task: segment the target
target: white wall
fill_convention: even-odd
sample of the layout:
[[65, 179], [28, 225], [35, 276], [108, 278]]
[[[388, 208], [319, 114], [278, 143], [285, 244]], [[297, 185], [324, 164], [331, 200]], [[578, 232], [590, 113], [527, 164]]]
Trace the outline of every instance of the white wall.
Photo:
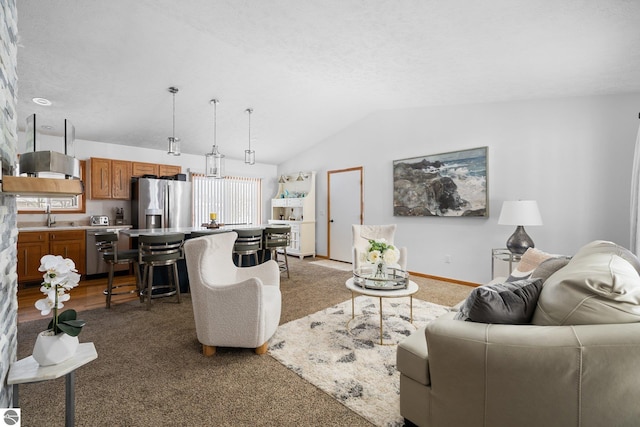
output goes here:
[[[629, 247], [629, 199], [632, 156], [639, 123], [640, 93], [623, 95], [583, 97], [516, 102], [435, 107], [377, 112], [350, 126], [301, 155], [279, 165], [278, 173], [300, 170], [317, 170], [317, 253], [327, 255], [327, 171], [359, 166], [364, 166], [365, 224], [398, 223], [396, 243], [409, 249], [408, 270], [416, 272], [480, 283], [490, 280], [491, 248], [503, 247], [515, 227], [496, 225], [502, 203], [506, 200], [535, 199], [539, 204], [545, 225], [526, 229], [538, 248], [549, 252], [571, 254], [584, 244], [595, 239], [610, 240]], [[491, 213], [485, 218], [393, 217], [393, 201], [392, 160], [470, 148], [489, 146], [488, 183]], [[451, 263], [445, 263], [445, 255], [451, 255]]]
[[[205, 165], [205, 155], [197, 155], [183, 154], [179, 156], [170, 156], [163, 150], [157, 150], [84, 140], [76, 140], [74, 147], [75, 157], [81, 160], [86, 160], [91, 157], [95, 157], [163, 164], [180, 165], [184, 174], [189, 170], [196, 173], [204, 173]], [[258, 163], [254, 165], [247, 165], [241, 160], [225, 159], [225, 173], [229, 175], [262, 178], [263, 215], [262, 219], [263, 223], [270, 218], [270, 199], [277, 193], [277, 166]], [[57, 221], [77, 221], [88, 220], [88, 216], [105, 214], [114, 219], [114, 207], [125, 207], [125, 219], [129, 223], [131, 211], [129, 202], [113, 200], [95, 200], [87, 199], [86, 214], [79, 214], [57, 215]], [[37, 134], [37, 151], [51, 150], [64, 152], [64, 138], [41, 134]], [[45, 221], [45, 214], [20, 214], [17, 219], [21, 223], [26, 222]], [[26, 145], [24, 131], [19, 136], [19, 151], [24, 152]]]

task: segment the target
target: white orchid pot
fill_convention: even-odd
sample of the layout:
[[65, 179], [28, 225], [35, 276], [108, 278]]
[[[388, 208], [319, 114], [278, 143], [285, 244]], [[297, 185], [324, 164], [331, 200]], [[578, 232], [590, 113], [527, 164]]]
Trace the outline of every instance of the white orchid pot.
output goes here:
[[74, 356], [77, 350], [79, 343], [78, 337], [73, 337], [65, 333], [61, 333], [53, 336], [51, 331], [43, 331], [38, 334], [33, 351], [33, 357], [40, 366], [46, 366], [53, 365], [64, 362]]

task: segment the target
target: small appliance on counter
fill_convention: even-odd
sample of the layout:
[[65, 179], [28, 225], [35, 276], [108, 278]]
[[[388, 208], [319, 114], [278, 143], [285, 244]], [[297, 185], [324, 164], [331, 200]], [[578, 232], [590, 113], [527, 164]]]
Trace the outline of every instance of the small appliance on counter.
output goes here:
[[93, 215], [95, 216], [90, 216], [90, 220], [89, 222], [91, 226], [108, 226], [109, 224], [109, 217], [105, 215]]
[[123, 225], [124, 223], [124, 208], [120, 207], [116, 207], [115, 210], [115, 225]]

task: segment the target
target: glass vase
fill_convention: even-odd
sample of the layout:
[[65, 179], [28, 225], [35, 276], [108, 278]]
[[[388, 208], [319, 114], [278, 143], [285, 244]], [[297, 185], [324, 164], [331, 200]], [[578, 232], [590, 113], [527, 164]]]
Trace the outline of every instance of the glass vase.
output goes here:
[[382, 279], [386, 278], [386, 269], [384, 263], [378, 263], [373, 277]]

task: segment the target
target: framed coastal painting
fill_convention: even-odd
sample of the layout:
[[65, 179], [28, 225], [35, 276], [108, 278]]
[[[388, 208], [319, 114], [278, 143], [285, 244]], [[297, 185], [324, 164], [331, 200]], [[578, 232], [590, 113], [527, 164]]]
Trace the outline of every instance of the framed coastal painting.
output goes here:
[[488, 217], [487, 164], [487, 146], [464, 150], [423, 156], [393, 161], [394, 185], [394, 216], [429, 216], [452, 217]]

